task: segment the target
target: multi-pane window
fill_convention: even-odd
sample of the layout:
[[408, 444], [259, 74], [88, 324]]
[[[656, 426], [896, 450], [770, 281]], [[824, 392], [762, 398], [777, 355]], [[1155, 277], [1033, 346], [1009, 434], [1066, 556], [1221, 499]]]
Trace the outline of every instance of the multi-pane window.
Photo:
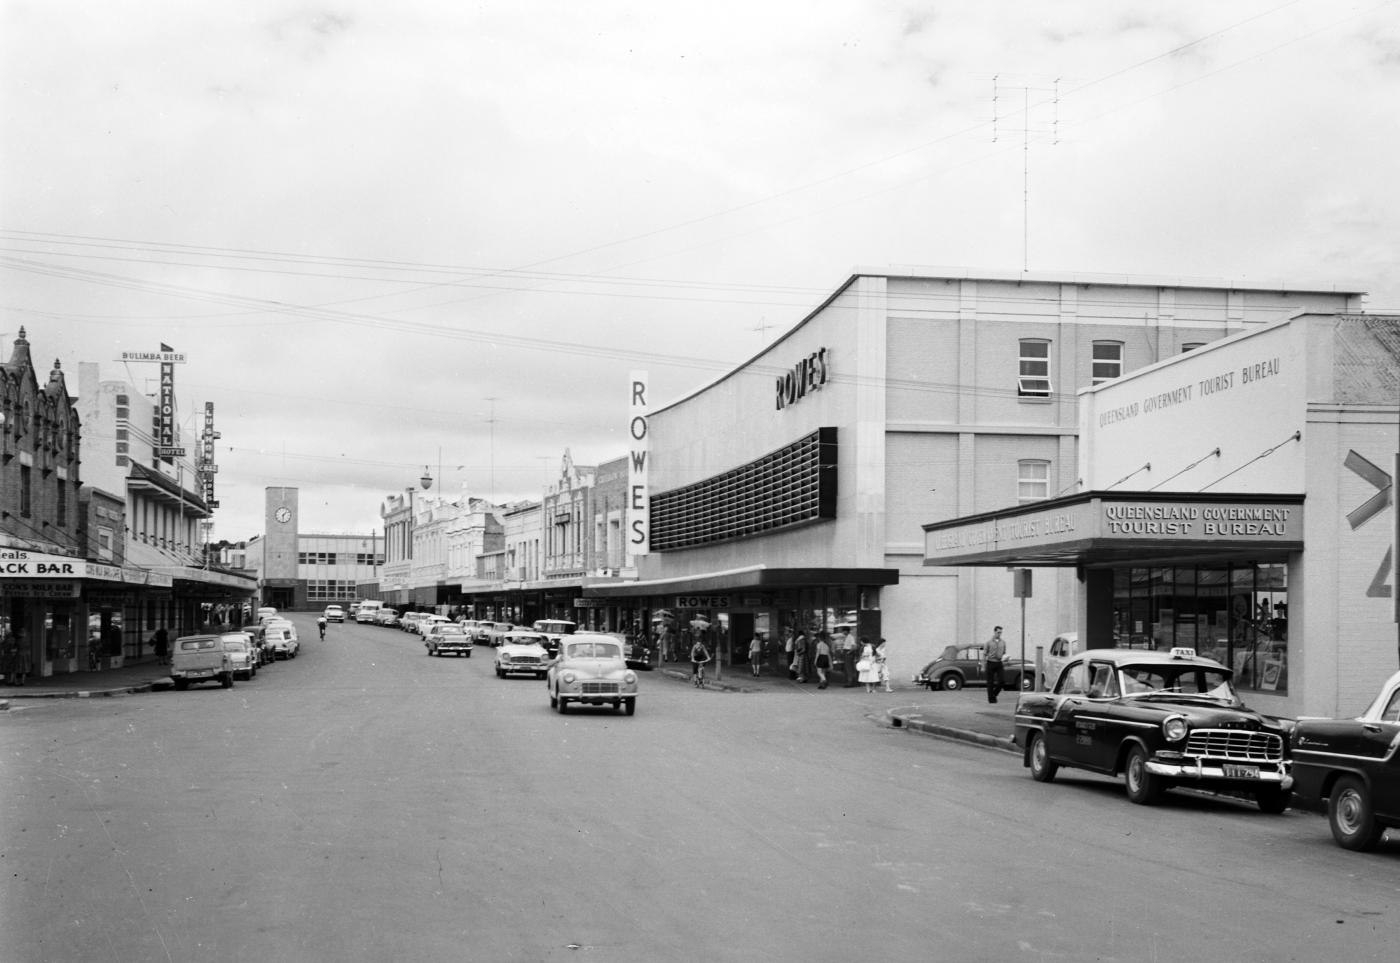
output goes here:
[[1053, 390], [1050, 375], [1050, 342], [1046, 340], [1032, 339], [1024, 339], [1019, 342], [1019, 359], [1018, 396], [1048, 398]]
[[1120, 377], [1123, 372], [1123, 343], [1114, 341], [1095, 341], [1092, 346], [1092, 383], [1096, 385], [1102, 382]]
[[1018, 465], [1018, 504], [1042, 500], [1049, 497], [1049, 460], [1019, 460]]

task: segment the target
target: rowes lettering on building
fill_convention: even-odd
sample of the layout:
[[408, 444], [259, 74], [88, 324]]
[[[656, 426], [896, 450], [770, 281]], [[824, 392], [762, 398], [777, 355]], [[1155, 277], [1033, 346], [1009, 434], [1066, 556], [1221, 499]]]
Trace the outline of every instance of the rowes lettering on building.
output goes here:
[[776, 409], [780, 410], [801, 400], [807, 393], [819, 390], [827, 383], [829, 377], [828, 350], [825, 346], [794, 365], [792, 369], [776, 379]]

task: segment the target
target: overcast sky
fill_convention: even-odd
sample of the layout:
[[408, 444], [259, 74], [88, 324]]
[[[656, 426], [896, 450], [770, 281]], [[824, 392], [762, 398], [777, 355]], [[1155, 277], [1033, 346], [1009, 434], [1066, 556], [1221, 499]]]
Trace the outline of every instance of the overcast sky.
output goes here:
[[0, 327], [5, 353], [24, 326], [41, 373], [58, 357], [76, 394], [80, 360], [154, 393], [156, 367], [115, 364], [120, 352], [172, 346], [190, 357], [175, 373], [185, 434], [192, 440], [205, 401], [214, 401], [219, 429], [216, 538], [241, 540], [261, 531], [264, 487], [299, 487], [302, 531], [370, 532], [385, 495], [415, 484], [427, 465], [438, 489], [500, 499], [538, 498], [569, 450], [580, 465], [624, 454], [628, 369], [650, 370], [654, 406], [674, 400], [745, 360], [812, 310], [856, 269], [904, 266], [1144, 275], [1254, 283], [1337, 284], [1370, 291], [1369, 309], [1399, 308], [1400, 4], [1343, 0], [1115, 2], [708, 0], [704, 3], [212, 0], [0, 1]]

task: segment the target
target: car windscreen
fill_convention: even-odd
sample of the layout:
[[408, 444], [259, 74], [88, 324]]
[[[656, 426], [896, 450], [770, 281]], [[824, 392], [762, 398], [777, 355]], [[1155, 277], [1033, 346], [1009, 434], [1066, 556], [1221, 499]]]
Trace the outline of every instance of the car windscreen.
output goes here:
[[1184, 663], [1174, 664], [1127, 665], [1121, 667], [1124, 694], [1129, 696], [1150, 697], [1156, 694], [1183, 695], [1198, 695], [1206, 698], [1230, 701], [1238, 701], [1227, 669]]
[[617, 643], [603, 642], [583, 642], [572, 644], [567, 647], [568, 658], [589, 658], [620, 659], [622, 655], [621, 647]]

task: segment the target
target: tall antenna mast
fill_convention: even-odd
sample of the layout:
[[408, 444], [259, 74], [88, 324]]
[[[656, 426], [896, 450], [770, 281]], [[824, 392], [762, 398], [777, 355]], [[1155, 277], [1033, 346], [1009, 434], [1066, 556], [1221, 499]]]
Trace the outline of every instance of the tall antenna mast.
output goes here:
[[[1032, 107], [1030, 96], [1032, 91], [1050, 95], [1048, 101], [1042, 101], [1036, 104], [1037, 109], [1049, 105], [1052, 109], [1052, 116], [1048, 126], [1052, 146], [1058, 144], [1058, 111], [1060, 78], [1056, 78], [1052, 86], [1006, 85], [1004, 89], [1011, 91], [1021, 90], [1022, 95], [1021, 118], [1023, 173], [1023, 239], [1022, 250], [1023, 272], [1029, 271], [1029, 166], [1031, 133], [1035, 128], [1031, 121]], [[992, 135], [993, 142], [998, 141], [1000, 121], [1000, 101], [1003, 85], [999, 75], [994, 75]]]

